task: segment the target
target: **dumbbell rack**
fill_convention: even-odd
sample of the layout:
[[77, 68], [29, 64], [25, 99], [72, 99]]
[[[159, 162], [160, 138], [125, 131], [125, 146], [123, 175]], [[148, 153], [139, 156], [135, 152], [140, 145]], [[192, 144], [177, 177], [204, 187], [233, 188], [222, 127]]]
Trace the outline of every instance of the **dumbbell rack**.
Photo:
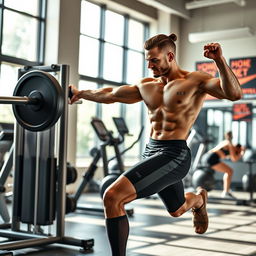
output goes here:
[[[66, 184], [67, 144], [68, 101], [69, 65], [53, 65], [49, 66], [41, 66], [25, 67], [19, 70], [19, 77], [20, 77], [30, 71], [37, 70], [48, 72], [58, 72], [59, 76], [60, 84], [63, 90], [64, 96], [64, 110], [60, 118], [59, 124], [50, 129], [56, 129], [59, 137], [58, 146], [58, 158], [59, 172], [57, 176], [56, 201], [56, 210], [54, 214], [56, 217], [56, 228], [55, 235], [48, 235], [37, 233], [37, 223], [35, 219], [34, 233], [21, 231], [20, 229], [21, 221], [15, 214], [17, 211], [20, 189], [19, 187], [15, 186], [18, 179], [19, 174], [14, 171], [13, 212], [11, 230], [0, 230], [0, 237], [5, 237], [12, 240], [6, 242], [0, 243], [0, 255], [4, 251], [5, 255], [9, 255], [10, 251], [20, 249], [46, 245], [56, 243], [68, 245], [79, 246], [85, 251], [91, 250], [94, 244], [94, 240], [92, 239], [83, 240], [65, 236], [65, 213], [66, 207], [65, 203], [66, 197]], [[14, 170], [19, 164], [19, 157], [23, 154], [22, 149], [23, 149], [22, 145], [24, 133], [26, 130], [17, 123], [15, 125], [15, 136], [14, 141], [15, 145], [14, 154]], [[38, 180], [36, 180], [35, 185], [35, 196], [38, 192]], [[37, 132], [36, 136], [40, 136], [41, 132]], [[34, 216], [38, 216], [36, 210]], [[37, 207], [36, 201], [34, 208]], [[35, 176], [38, 179], [38, 175]]]

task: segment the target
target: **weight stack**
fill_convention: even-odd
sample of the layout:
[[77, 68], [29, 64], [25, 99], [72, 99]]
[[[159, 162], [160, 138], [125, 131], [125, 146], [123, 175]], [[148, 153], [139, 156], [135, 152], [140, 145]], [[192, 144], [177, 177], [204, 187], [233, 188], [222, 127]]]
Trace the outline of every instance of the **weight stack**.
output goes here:
[[[54, 157], [54, 127], [50, 129], [42, 132], [37, 132], [37, 133], [24, 130], [24, 151], [23, 160], [21, 165], [23, 176], [22, 174], [21, 202], [20, 221], [27, 224], [46, 225], [51, 225], [55, 218], [55, 213], [56, 205], [55, 207], [56, 185], [56, 160]], [[36, 171], [38, 165], [38, 180], [36, 180], [37, 175]], [[34, 223], [35, 220], [34, 215], [36, 211], [36, 223]], [[36, 193], [36, 184], [38, 184], [38, 189]]]

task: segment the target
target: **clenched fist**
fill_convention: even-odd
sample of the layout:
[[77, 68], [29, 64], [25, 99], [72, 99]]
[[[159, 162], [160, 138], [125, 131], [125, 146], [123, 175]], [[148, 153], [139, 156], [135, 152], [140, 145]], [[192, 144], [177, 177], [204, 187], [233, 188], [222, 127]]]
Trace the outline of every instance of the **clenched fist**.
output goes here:
[[74, 85], [70, 85], [69, 88], [69, 103], [72, 104], [75, 102], [77, 102], [81, 97], [82, 99], [82, 92], [77, 89]]
[[210, 59], [216, 60], [217, 59], [221, 58], [222, 56], [222, 50], [220, 44], [216, 43], [211, 43], [204, 46], [204, 56]]

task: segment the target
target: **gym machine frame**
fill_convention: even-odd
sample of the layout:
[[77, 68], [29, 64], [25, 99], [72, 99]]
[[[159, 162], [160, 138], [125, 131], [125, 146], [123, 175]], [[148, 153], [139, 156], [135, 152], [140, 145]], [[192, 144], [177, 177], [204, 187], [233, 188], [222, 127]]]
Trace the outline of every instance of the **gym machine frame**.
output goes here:
[[[67, 148], [67, 132], [68, 110], [68, 92], [69, 70], [69, 65], [54, 65], [49, 66], [44, 66], [24, 67], [23, 69], [19, 69], [19, 78], [28, 71], [37, 70], [48, 72], [59, 72], [60, 84], [64, 93], [64, 110], [60, 117], [59, 132], [58, 159], [59, 169], [59, 173], [57, 176], [56, 215], [56, 236], [50, 236], [19, 232], [20, 222], [14, 218], [12, 219], [11, 230], [0, 230], [0, 236], [19, 241], [11, 241], [0, 243], [0, 250], [7, 250], [7, 251], [38, 246], [49, 245], [55, 243], [82, 247], [84, 251], [91, 250], [94, 244], [94, 239], [82, 240], [71, 237], [66, 237], [64, 229], [65, 227], [66, 181]], [[22, 154], [20, 139], [23, 135], [25, 129], [16, 122], [15, 129], [15, 136], [14, 141], [15, 145], [14, 154], [14, 171], [17, 164], [18, 164], [17, 157], [18, 155]], [[19, 192], [15, 190], [15, 185], [14, 187], [14, 199], [13, 203], [15, 208], [15, 198]], [[15, 180], [16, 173], [14, 176], [14, 184]], [[21, 101], [21, 98], [16, 100]], [[13, 101], [9, 102], [13, 104]]]
[[14, 133], [12, 129], [7, 131], [1, 131], [0, 134], [0, 140], [5, 139], [9, 141], [12, 141], [12, 143], [9, 150], [8, 151], [8, 158], [5, 160], [3, 165], [0, 171], [0, 204], [1, 210], [0, 214], [5, 223], [1, 224], [0, 225], [0, 229], [6, 229], [11, 227], [9, 214], [5, 200], [5, 196], [4, 195], [6, 191], [5, 190], [4, 184], [5, 184], [7, 179], [10, 174], [13, 164], [13, 154], [14, 148], [13, 137]]

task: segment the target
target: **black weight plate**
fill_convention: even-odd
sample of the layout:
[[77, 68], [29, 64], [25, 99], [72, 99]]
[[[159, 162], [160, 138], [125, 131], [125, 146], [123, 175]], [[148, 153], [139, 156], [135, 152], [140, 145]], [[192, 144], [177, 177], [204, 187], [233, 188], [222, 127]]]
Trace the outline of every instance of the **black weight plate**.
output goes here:
[[41, 71], [30, 71], [22, 76], [18, 81], [13, 94], [15, 96], [29, 96], [31, 92], [35, 91], [40, 93], [42, 97], [42, 101], [39, 106], [39, 108], [35, 107], [32, 105], [13, 105], [13, 109], [15, 117], [20, 125], [24, 128], [31, 131], [42, 131], [47, 129], [51, 127], [56, 123], [63, 111], [64, 104], [64, 100], [63, 91], [59, 83], [53, 76], [48, 73]]

